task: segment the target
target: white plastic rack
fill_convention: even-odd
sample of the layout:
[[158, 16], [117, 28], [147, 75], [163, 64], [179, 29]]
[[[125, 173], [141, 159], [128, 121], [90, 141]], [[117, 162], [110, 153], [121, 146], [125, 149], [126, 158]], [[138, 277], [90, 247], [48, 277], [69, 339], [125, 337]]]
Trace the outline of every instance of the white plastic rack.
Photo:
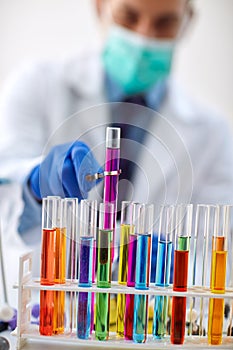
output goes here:
[[[67, 349], [93, 349], [97, 348], [118, 349], [131, 349], [140, 348], [145, 350], [150, 349], [191, 349], [196, 348], [209, 350], [216, 349], [233, 349], [233, 336], [223, 336], [223, 341], [221, 345], [215, 346], [208, 345], [207, 336], [186, 336], [185, 341], [183, 345], [171, 345], [169, 336], [159, 340], [153, 340], [152, 336], [148, 335], [147, 341], [142, 344], [137, 344], [131, 341], [127, 341], [122, 338], [118, 338], [114, 333], [110, 334], [110, 339], [106, 341], [101, 341], [95, 340], [94, 336], [89, 340], [82, 340], [77, 338], [75, 334], [68, 334], [52, 336], [40, 336], [38, 326], [31, 325], [31, 292], [34, 290], [50, 290], [70, 292], [101, 292], [115, 294], [141, 294], [141, 291], [128, 287], [122, 286], [112, 281], [112, 287], [107, 289], [94, 287], [86, 288], [78, 287], [78, 283], [67, 280], [65, 284], [49, 286], [41, 286], [39, 280], [32, 277], [32, 253], [24, 254], [20, 259], [19, 270], [19, 284], [14, 287], [18, 288], [18, 319], [16, 332], [17, 340], [17, 349], [19, 350], [24, 348], [29, 349], [38, 349], [38, 343], [47, 349], [52, 349], [52, 343], [55, 349], [64, 349], [64, 344]], [[158, 296], [164, 295], [169, 296], [180, 296], [192, 298], [212, 298], [231, 299], [233, 303], [233, 289], [227, 288], [225, 294], [212, 294], [209, 289], [205, 288], [197, 287], [188, 288], [187, 292], [174, 292], [171, 287], [165, 289], [157, 287], [151, 284], [148, 290], [144, 290], [143, 294]]]

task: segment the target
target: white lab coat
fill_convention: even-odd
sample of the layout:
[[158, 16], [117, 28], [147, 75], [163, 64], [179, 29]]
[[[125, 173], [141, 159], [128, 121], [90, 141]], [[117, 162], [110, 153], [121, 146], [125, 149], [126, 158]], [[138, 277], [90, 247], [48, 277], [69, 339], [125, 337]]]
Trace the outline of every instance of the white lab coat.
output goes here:
[[[67, 62], [38, 64], [29, 66], [8, 86], [2, 100], [1, 109], [0, 176], [9, 177], [17, 181], [22, 181], [28, 172], [49, 149], [54, 144], [81, 139], [88, 143], [100, 163], [103, 164], [104, 154], [105, 127], [109, 124], [108, 107], [104, 91], [103, 76], [102, 68], [99, 56], [96, 52], [88, 53]], [[154, 115], [153, 123], [150, 127], [150, 135], [146, 140], [140, 155], [136, 160], [141, 169], [134, 177], [133, 185], [128, 185], [134, 199], [140, 201], [153, 202], [174, 202], [225, 203], [232, 202], [233, 188], [233, 155], [232, 138], [227, 123], [212, 112], [197, 105], [184, 93], [176, 83], [170, 81], [166, 97], [159, 111], [160, 115]], [[127, 157], [128, 142], [122, 152], [122, 156]], [[144, 109], [144, 114], [153, 113], [148, 109]], [[124, 120], [124, 116], [119, 115], [119, 120]], [[129, 157], [135, 157], [132, 152]], [[131, 106], [133, 111], [136, 106]]]
[[[0, 177], [8, 177], [21, 184], [30, 170], [50, 149], [51, 145], [81, 139], [89, 145], [101, 165], [104, 161], [105, 151], [105, 129], [109, 122], [108, 106], [104, 89], [102, 68], [98, 53], [88, 53], [67, 62], [53, 63], [44, 63], [36, 65], [30, 65], [9, 83], [1, 99]], [[150, 127], [150, 134], [139, 148], [137, 144], [122, 140], [123, 146], [121, 152], [122, 157], [135, 158], [138, 165], [132, 184], [128, 184], [127, 188], [134, 200], [158, 204], [162, 202], [174, 203], [179, 202], [208, 203], [231, 203], [233, 195], [233, 156], [232, 137], [226, 122], [211, 111], [200, 107], [187, 96], [176, 83], [171, 80], [168, 86], [168, 92], [162, 104], [158, 114], [144, 107], [126, 105], [135, 113], [139, 110], [142, 115], [153, 113], [153, 121]], [[90, 196], [99, 198], [101, 192], [94, 188]], [[9, 225], [11, 220], [7, 217], [1, 219]], [[125, 116], [119, 113], [119, 121], [123, 121]]]

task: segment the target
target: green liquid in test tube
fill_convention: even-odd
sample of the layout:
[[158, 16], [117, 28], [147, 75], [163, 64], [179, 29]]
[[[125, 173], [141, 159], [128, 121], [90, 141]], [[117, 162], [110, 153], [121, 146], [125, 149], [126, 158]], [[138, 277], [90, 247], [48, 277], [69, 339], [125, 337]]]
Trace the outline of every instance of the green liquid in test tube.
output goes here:
[[[113, 231], [114, 209], [114, 205], [111, 203], [100, 203], [100, 215], [99, 230], [97, 236], [97, 287], [104, 288], [111, 288], [111, 268], [112, 262], [111, 247]], [[101, 340], [107, 340], [109, 337], [109, 323], [110, 301], [110, 293], [96, 293], [96, 312], [95, 335], [96, 339]]]

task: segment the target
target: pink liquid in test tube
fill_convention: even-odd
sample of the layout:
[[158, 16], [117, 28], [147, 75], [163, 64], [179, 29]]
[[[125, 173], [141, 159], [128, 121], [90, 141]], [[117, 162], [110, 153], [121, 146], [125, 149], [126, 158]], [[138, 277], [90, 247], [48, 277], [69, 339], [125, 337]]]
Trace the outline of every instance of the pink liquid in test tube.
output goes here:
[[[107, 127], [106, 134], [106, 151], [105, 166], [104, 189], [104, 203], [110, 203], [114, 204], [114, 211], [113, 230], [112, 247], [111, 251], [112, 257], [112, 262], [114, 259], [114, 249], [115, 237], [116, 215], [117, 209], [118, 187], [119, 170], [120, 156], [120, 128], [112, 127]], [[107, 213], [105, 217], [105, 222], [104, 224], [106, 228], [109, 227], [109, 216]]]

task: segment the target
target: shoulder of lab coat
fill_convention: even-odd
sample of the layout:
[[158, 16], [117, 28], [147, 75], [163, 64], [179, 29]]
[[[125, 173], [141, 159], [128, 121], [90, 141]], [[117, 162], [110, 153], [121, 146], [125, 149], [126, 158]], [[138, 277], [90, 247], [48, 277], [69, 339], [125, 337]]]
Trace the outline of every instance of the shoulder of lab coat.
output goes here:
[[[11, 179], [22, 182], [32, 168], [41, 161], [48, 148], [46, 148], [48, 140], [59, 126], [74, 113], [85, 109], [93, 105], [105, 102], [103, 90], [103, 75], [101, 71], [100, 56], [94, 53], [84, 53], [69, 60], [54, 62], [47, 62], [29, 63], [10, 78], [6, 86], [0, 102], [1, 128], [0, 155], [0, 175]], [[59, 142], [67, 142], [67, 136]]]
[[193, 188], [191, 202], [220, 203], [232, 203], [233, 185], [233, 138], [232, 127], [226, 119], [212, 109], [196, 102], [194, 99], [187, 95], [177, 83], [171, 80], [166, 101], [160, 112], [173, 124], [182, 139], [189, 154], [193, 170]]

